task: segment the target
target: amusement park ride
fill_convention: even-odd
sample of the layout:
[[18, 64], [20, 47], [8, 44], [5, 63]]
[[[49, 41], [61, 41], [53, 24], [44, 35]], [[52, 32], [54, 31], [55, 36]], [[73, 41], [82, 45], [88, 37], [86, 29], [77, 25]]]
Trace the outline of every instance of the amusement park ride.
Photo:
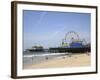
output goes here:
[[76, 47], [74, 48], [79, 47], [84, 47], [82, 46], [87, 44], [84, 38], [84, 40], [81, 40], [79, 36], [76, 32], [72, 31], [71, 31], [67, 33], [62, 41], [61, 46], [64, 47]]
[[63, 40], [62, 38], [61, 45], [58, 47], [56, 47], [52, 48], [52, 47], [47, 50], [43, 49], [42, 45], [41, 47], [39, 46], [33, 46], [33, 48], [31, 49], [27, 49], [30, 51], [47, 51], [53, 53], [60, 53], [58, 52], [62, 53], [66, 52], [77, 53], [90, 52], [91, 51], [91, 47], [89, 43], [88, 43], [83, 39], [82, 41], [79, 36], [76, 32], [72, 31], [68, 32], [65, 36]]

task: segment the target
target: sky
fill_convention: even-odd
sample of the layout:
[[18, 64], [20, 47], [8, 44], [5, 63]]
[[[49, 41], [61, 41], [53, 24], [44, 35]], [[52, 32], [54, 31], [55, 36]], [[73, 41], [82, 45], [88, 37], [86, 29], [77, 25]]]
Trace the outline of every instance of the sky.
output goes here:
[[56, 47], [60, 45], [62, 41], [62, 40], [65, 36], [65, 34], [71, 31], [73, 31], [79, 34], [80, 38], [80, 39], [84, 39], [87, 41], [85, 42], [90, 42], [91, 38], [90, 40], [91, 24], [91, 14], [89, 13], [81, 13], [77, 12], [79, 13], [71, 12], [64, 12], [48, 11], [41, 11], [27, 10], [23, 10], [23, 48], [24, 50], [28, 48], [30, 48], [35, 45], [42, 46], [45, 48], [54, 47]]

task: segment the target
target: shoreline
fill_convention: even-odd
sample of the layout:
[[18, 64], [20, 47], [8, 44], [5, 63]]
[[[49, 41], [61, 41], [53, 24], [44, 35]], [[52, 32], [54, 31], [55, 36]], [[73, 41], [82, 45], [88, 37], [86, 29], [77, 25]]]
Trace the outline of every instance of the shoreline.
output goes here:
[[91, 56], [89, 54], [91, 53], [76, 53], [78, 54], [73, 54], [69, 55], [59, 56], [51, 59], [47, 59], [43, 61], [39, 62], [41, 63], [32, 64], [28, 64], [24, 65], [26, 64], [23, 65], [23, 69], [32, 69], [45, 68], [54, 68], [67, 67], [76, 67], [80, 66], [78, 67], [83, 66], [90, 66], [91, 64]]

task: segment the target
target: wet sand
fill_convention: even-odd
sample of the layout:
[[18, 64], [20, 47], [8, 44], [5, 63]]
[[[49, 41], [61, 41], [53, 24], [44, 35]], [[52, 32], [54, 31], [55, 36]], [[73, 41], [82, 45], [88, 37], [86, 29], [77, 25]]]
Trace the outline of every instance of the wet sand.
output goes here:
[[44, 61], [40, 63], [34, 64], [26, 65], [25, 64], [23, 68], [26, 69], [30, 69], [43, 68], [58, 68], [62, 67], [60, 68], [65, 67], [76, 67], [80, 66], [78, 67], [83, 66], [90, 66], [91, 64], [91, 56], [86, 53], [81, 53], [83, 54], [77, 54], [69, 55], [61, 56], [51, 59], [47, 59]]

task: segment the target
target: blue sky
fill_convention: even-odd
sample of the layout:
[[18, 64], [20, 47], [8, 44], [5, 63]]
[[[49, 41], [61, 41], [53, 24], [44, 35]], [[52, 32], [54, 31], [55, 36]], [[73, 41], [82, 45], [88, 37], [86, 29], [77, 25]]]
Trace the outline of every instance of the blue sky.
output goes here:
[[90, 23], [91, 25], [91, 14], [89, 13], [82, 13], [66, 12], [62, 12], [46, 11], [39, 11], [27, 10], [23, 10], [23, 36], [24, 34], [23, 39], [23, 46], [24, 50], [28, 48], [30, 48], [35, 45], [41, 45], [45, 47], [46, 48], [50, 47], [54, 47], [59, 46], [66, 33], [70, 31], [74, 31], [78, 33], [81, 39], [85, 39], [88, 42], [90, 42], [90, 33], [91, 28], [89, 27], [91, 27]]

